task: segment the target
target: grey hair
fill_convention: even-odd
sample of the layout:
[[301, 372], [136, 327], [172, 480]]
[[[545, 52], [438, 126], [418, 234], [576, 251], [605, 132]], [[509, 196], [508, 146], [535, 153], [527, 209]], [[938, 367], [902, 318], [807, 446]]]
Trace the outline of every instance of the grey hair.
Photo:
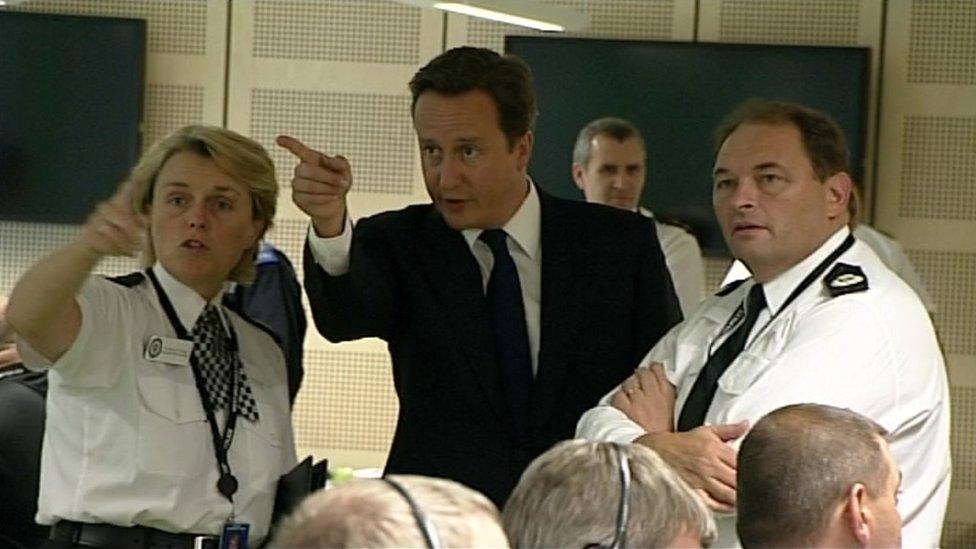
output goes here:
[[[276, 531], [269, 547], [282, 549], [291, 548], [360, 547], [369, 548], [392, 547], [425, 547], [426, 541], [407, 501], [390, 485], [380, 479], [354, 479], [334, 488], [318, 491], [307, 497], [291, 515], [284, 519]], [[497, 509], [485, 496], [456, 482], [444, 479], [407, 475], [390, 476], [404, 487], [435, 528], [442, 545], [446, 547], [506, 546], [507, 541], [501, 526]]]
[[[540, 456], [526, 469], [503, 511], [502, 521], [514, 547], [582, 547], [588, 544], [609, 544], [615, 535], [620, 496], [620, 474], [614, 443], [572, 440], [561, 442]], [[680, 477], [653, 451], [641, 445], [631, 444], [620, 448], [627, 456], [631, 469], [630, 517], [627, 523], [627, 545], [637, 547], [667, 547], [682, 533], [694, 533], [706, 547], [716, 538], [716, 526], [709, 510]]]
[[592, 140], [599, 135], [607, 135], [620, 142], [632, 137], [638, 140], [642, 148], [646, 151], [646, 145], [642, 134], [634, 124], [622, 118], [610, 117], [605, 117], [591, 121], [578, 133], [573, 152], [573, 162], [582, 166], [587, 166], [591, 157]]

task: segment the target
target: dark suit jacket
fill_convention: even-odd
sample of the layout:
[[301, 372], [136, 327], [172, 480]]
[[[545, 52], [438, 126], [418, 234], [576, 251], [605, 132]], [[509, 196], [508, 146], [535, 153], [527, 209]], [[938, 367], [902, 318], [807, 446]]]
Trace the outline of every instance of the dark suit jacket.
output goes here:
[[399, 417], [385, 472], [450, 478], [471, 486], [502, 506], [528, 462], [558, 441], [573, 437], [578, 417], [631, 372], [649, 349], [680, 317], [680, 311], [652, 222], [639, 215], [602, 206], [554, 198], [541, 192], [541, 285], [540, 354], [532, 398], [531, 443], [527, 448], [515, 444], [506, 421], [506, 405], [495, 359], [491, 327], [479, 267], [461, 232], [449, 228], [432, 205], [414, 206], [360, 220], [354, 231], [349, 274], [333, 278], [315, 263], [307, 246], [305, 252], [305, 284], [318, 331], [335, 343], [370, 336], [386, 339], [392, 357], [394, 382], [400, 402]]

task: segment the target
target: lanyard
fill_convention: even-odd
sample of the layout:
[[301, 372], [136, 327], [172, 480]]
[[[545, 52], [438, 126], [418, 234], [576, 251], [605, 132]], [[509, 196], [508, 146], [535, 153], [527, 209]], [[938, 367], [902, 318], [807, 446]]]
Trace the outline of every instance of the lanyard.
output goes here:
[[[819, 278], [828, 267], [832, 264], [845, 252], [853, 246], [856, 237], [849, 233], [845, 240], [809, 273], [792, 291], [779, 309], [771, 315], [770, 319], [757, 331], [753, 341], [805, 290]], [[741, 303], [709, 346], [708, 357], [714, 353], [712, 348], [717, 341], [739, 323], [744, 316], [744, 304]]]
[[[221, 473], [217, 483], [217, 490], [233, 504], [233, 494], [237, 491], [238, 482], [231, 471], [227, 455], [234, 436], [237, 417], [236, 395], [238, 368], [232, 368], [228, 410], [223, 434], [221, 435], [214, 412], [214, 406], [206, 390], [196, 353], [191, 353], [190, 362], [195, 382], [206, 416], [212, 436], [216, 459]], [[161, 305], [179, 339], [192, 342], [192, 338], [179, 319], [171, 302], [151, 269], [147, 269], [146, 272], [155, 289]], [[230, 347], [232, 352], [237, 353], [237, 338], [232, 326], [228, 326], [230, 333]]]

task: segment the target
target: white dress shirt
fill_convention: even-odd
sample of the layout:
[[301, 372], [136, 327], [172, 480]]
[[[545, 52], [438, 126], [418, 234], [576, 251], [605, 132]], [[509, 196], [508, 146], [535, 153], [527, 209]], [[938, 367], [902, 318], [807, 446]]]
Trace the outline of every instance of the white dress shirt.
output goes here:
[[653, 213], [645, 208], [641, 207], [639, 213], [654, 220], [657, 236], [660, 243], [667, 267], [668, 267], [684, 318], [689, 317], [705, 298], [705, 272], [701, 249], [694, 235], [680, 227], [666, 223], [661, 222], [654, 218]]
[[[508, 234], [507, 243], [519, 276], [525, 313], [532, 364], [533, 374], [537, 372], [540, 343], [541, 293], [541, 214], [539, 197], [534, 185], [529, 181], [528, 192], [521, 206], [502, 228]], [[309, 245], [314, 259], [329, 275], [338, 276], [347, 273], [352, 239], [352, 225], [347, 216], [347, 221], [343, 233], [333, 238], [320, 238], [310, 225], [308, 233]], [[480, 268], [485, 292], [494, 262], [492, 253], [488, 245], [479, 239], [482, 229], [466, 229], [461, 231]]]
[[[704, 423], [724, 424], [747, 420], [752, 425], [767, 413], [789, 404], [812, 402], [847, 408], [871, 418], [890, 432], [890, 448], [904, 476], [899, 507], [904, 523], [904, 547], [938, 546], [950, 485], [949, 400], [944, 363], [930, 319], [916, 294], [880, 260], [868, 246], [858, 240], [838, 261], [861, 267], [868, 280], [869, 290], [831, 298], [822, 281], [816, 281], [771, 321], [771, 311], [779, 311], [788, 295], [810, 271], [840, 245], [849, 232], [845, 227], [807, 258], [764, 286], [768, 307], [759, 316], [746, 347], [723, 374]], [[749, 280], [726, 295], [709, 297], [693, 315], [671, 330], [647, 355], [640, 366], [660, 361], [676, 391], [676, 419], [710, 353], [729, 335], [719, 333], [754, 284]], [[594, 408], [582, 415], [576, 434], [587, 439], [631, 442], [645, 431], [609, 404], [610, 393]], [[735, 542], [734, 517], [719, 517], [719, 547]]]
[[[896, 241], [867, 225], [859, 224], [852, 231], [855, 237], [864, 242], [877, 254], [883, 263], [911, 287], [918, 296], [929, 313], [934, 313], [936, 309], [933, 300], [900, 244]], [[749, 278], [751, 274], [746, 266], [741, 262], [736, 260], [729, 269], [721, 285], [722, 287], [734, 281]]]
[[[130, 288], [92, 275], [75, 298], [81, 309], [81, 328], [70, 348], [52, 365], [22, 340], [18, 343], [25, 365], [33, 369], [50, 368], [46, 426], [43, 443], [37, 521], [43, 525], [65, 520], [126, 526], [140, 525], [178, 533], [219, 534], [227, 518], [249, 523], [252, 543], [258, 543], [267, 535], [278, 478], [296, 463], [283, 353], [270, 336], [223, 307], [223, 317], [237, 333], [240, 357], [260, 413], [256, 423], [240, 416], [227, 460], [240, 485], [232, 505], [216, 488], [219, 473], [210, 430], [190, 365], [155, 362], [144, 357], [147, 343], [151, 336], [177, 337], [163, 310], [148, 279]], [[153, 269], [186, 329], [190, 331], [207, 302], [156, 264]], [[224, 425], [221, 412], [217, 415], [220, 428]], [[219, 305], [220, 294], [211, 301]]]

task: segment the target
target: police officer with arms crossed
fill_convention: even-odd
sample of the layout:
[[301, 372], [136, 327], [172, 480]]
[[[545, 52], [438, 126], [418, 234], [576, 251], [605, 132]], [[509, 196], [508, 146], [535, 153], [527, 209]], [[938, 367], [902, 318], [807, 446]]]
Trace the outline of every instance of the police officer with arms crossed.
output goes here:
[[[222, 128], [187, 126], [148, 149], [119, 193], [92, 213], [78, 238], [28, 269], [12, 292], [6, 316], [20, 337], [19, 346], [26, 367], [50, 370], [46, 427], [43, 444], [37, 522], [52, 525], [50, 547], [216, 547], [219, 534], [240, 541], [248, 529], [255, 545], [268, 533], [278, 477], [295, 464], [284, 355], [270, 334], [219, 304], [227, 281], [246, 283], [253, 279], [257, 244], [274, 217], [278, 187], [272, 162], [260, 144]], [[112, 280], [90, 274], [104, 256], [130, 254], [146, 229], [142, 259], [147, 271]]]
[[[874, 420], [888, 431], [891, 451], [904, 474], [903, 493], [899, 503], [906, 547], [937, 546], [950, 487], [948, 390], [943, 360], [929, 317], [915, 293], [880, 261], [874, 252], [853, 237], [847, 225], [850, 190], [847, 149], [840, 128], [824, 114], [798, 105], [752, 100], [734, 111], [717, 130], [713, 204], [726, 240], [736, 257], [750, 267], [753, 277], [708, 299], [692, 316], [669, 332], [646, 356], [635, 374], [580, 419], [577, 435], [585, 438], [645, 444], [656, 450], [716, 510], [733, 512], [736, 501], [736, 442], [762, 415], [787, 404], [812, 402], [848, 408]], [[733, 517], [720, 518], [718, 547], [735, 543]]]

